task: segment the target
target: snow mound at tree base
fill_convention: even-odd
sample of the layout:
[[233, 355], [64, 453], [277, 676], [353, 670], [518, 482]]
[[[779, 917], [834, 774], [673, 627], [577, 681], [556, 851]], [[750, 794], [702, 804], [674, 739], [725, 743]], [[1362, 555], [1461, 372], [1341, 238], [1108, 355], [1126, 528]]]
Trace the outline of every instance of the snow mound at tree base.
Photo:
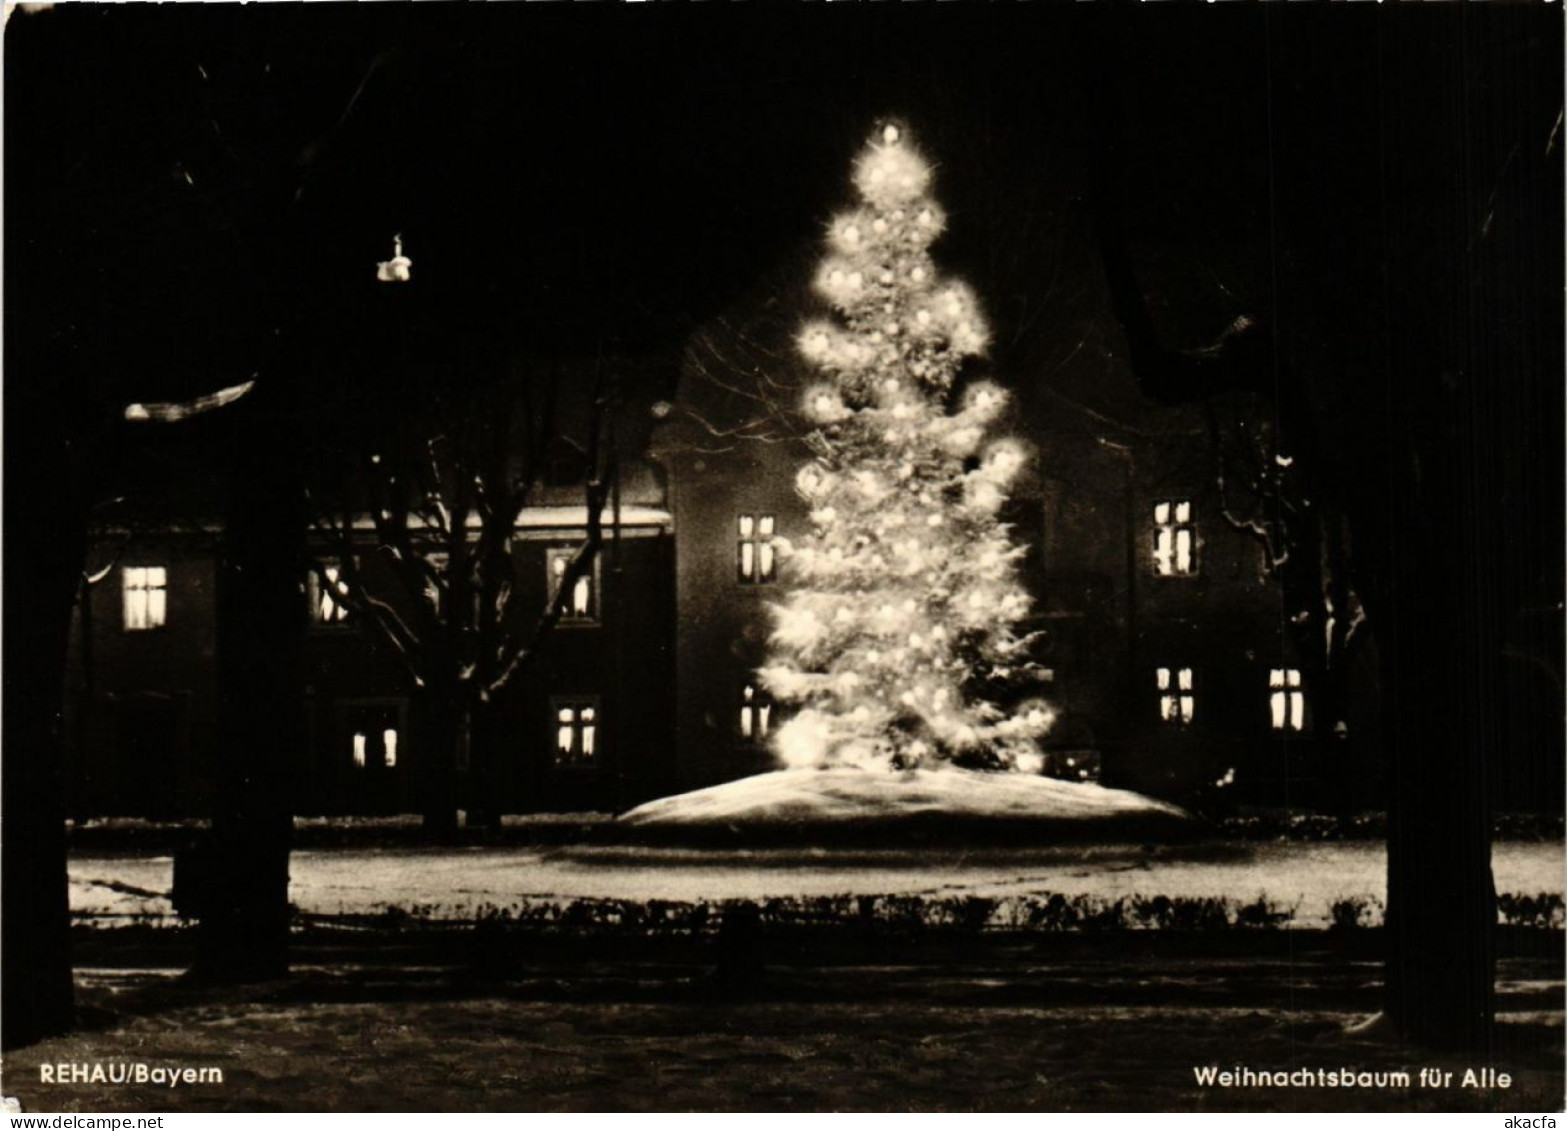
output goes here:
[[634, 841], [728, 843], [1045, 843], [1188, 839], [1198, 832], [1198, 823], [1181, 808], [1132, 792], [1020, 773], [980, 772], [953, 768], [890, 773], [856, 769], [789, 770], [766, 773], [646, 803], [620, 816], [613, 829], [616, 838]]

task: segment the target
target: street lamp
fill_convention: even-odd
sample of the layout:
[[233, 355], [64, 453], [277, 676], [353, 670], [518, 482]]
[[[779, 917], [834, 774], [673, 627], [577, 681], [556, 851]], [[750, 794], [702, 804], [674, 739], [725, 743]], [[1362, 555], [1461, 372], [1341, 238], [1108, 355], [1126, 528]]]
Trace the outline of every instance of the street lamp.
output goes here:
[[394, 256], [388, 261], [378, 262], [377, 273], [377, 280], [384, 283], [405, 283], [411, 280], [411, 259], [403, 254], [401, 235], [394, 235]]

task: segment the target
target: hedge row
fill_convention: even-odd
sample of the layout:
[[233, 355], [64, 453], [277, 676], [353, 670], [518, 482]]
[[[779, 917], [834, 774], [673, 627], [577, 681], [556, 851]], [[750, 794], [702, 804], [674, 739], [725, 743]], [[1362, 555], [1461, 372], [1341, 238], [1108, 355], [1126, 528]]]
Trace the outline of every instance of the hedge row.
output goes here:
[[[1386, 815], [1379, 811], [1346, 816], [1268, 811], [1227, 816], [1214, 822], [1220, 838], [1238, 840], [1333, 841], [1386, 840]], [[1560, 841], [1567, 832], [1567, 817], [1559, 813], [1509, 813], [1496, 815], [1493, 822], [1493, 839], [1499, 841]]]
[[[485, 905], [477, 917], [484, 924], [559, 933], [686, 937], [716, 934], [735, 927], [776, 929], [867, 930], [882, 933], [946, 933], [1153, 930], [1204, 931], [1281, 929], [1295, 924], [1298, 905], [1284, 905], [1261, 895], [1248, 901], [1226, 897], [1131, 896], [1114, 898], [1092, 895], [1041, 894], [995, 898], [983, 896], [925, 897], [920, 895], [793, 897], [754, 902], [745, 900], [686, 902], [583, 899], [560, 902], [521, 902], [508, 906]], [[1529, 895], [1510, 893], [1498, 897], [1499, 922], [1508, 926], [1561, 931], [1564, 925], [1564, 897], [1553, 893]], [[1379, 899], [1343, 898], [1330, 906], [1331, 930], [1345, 931], [1381, 927], [1385, 908]], [[446, 920], [438, 904], [389, 908], [365, 925], [394, 930]]]

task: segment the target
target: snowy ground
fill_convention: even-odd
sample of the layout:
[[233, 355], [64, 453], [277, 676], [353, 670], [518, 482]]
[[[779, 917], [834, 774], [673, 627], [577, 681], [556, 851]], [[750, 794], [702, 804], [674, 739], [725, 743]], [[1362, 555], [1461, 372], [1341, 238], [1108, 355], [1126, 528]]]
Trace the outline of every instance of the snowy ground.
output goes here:
[[[1504, 962], [1498, 1045], [1483, 1062], [1510, 1073], [1506, 1092], [1459, 1088], [1466, 1058], [1413, 1052], [1345, 1029], [1375, 1007], [1379, 989], [1375, 964], [1297, 963], [1292, 967], [1207, 960], [1130, 964], [1105, 960], [1057, 969], [845, 968], [816, 972], [806, 999], [793, 995], [715, 997], [696, 983], [668, 986], [658, 999], [592, 996], [577, 976], [553, 981], [553, 998], [521, 985], [462, 986], [405, 972], [392, 992], [355, 977], [302, 972], [289, 982], [218, 992], [125, 971], [85, 972], [80, 997], [102, 1026], [7, 1055], [3, 1088], [29, 1111], [579, 1111], [1354, 1110], [1547, 1111], [1562, 1107], [1559, 963], [1538, 959], [1532, 972]], [[1410, 1072], [1411, 1086], [1252, 1088], [1199, 1087], [1193, 1067], [1240, 1064], [1255, 1068]], [[221, 1069], [224, 1080], [178, 1087], [43, 1083], [41, 1065], [128, 1062]], [[1451, 1089], [1420, 1088], [1412, 1079], [1430, 1065], [1455, 1072]]]
[[[312, 915], [371, 914], [393, 907], [440, 917], [469, 918], [484, 908], [584, 898], [688, 901], [858, 894], [1023, 896], [1043, 893], [1252, 899], [1260, 895], [1295, 911], [1296, 926], [1326, 926], [1332, 902], [1347, 898], [1382, 899], [1385, 889], [1385, 850], [1376, 842], [1278, 843], [1169, 846], [1149, 851], [1135, 844], [979, 851], [923, 849], [915, 851], [776, 849], [727, 850], [644, 847], [327, 849], [293, 853], [291, 898], [300, 911]], [[72, 911], [90, 917], [168, 916], [173, 861], [167, 856], [73, 853], [70, 869]], [[1498, 893], [1564, 893], [1564, 846], [1559, 842], [1499, 842], [1492, 851]]]
[[974, 822], [1026, 822], [1041, 832], [1072, 827], [1113, 828], [1137, 822], [1159, 822], [1172, 828], [1190, 819], [1179, 807], [1127, 791], [1021, 773], [983, 773], [959, 769], [921, 770], [895, 774], [852, 769], [773, 771], [649, 802], [620, 817], [622, 825], [687, 829], [702, 826], [736, 827], [739, 832], [761, 828], [793, 829], [851, 825], [858, 829], [917, 820], [938, 819], [967, 826]]
[[[1138, 843], [995, 849], [701, 848], [592, 843], [557, 847], [336, 847], [295, 851], [290, 895], [300, 912], [326, 920], [297, 939], [291, 978], [244, 988], [207, 987], [179, 977], [192, 948], [187, 932], [101, 932], [76, 939], [78, 996], [93, 1027], [7, 1056], [3, 1089], [32, 1111], [307, 1110], [885, 1110], [1541, 1111], [1561, 1107], [1562, 1026], [1560, 933], [1551, 948], [1504, 957], [1498, 971], [1499, 1040], [1486, 1062], [1512, 1075], [1508, 1092], [1411, 1087], [1234, 1089], [1198, 1085], [1192, 1070], [1203, 1066], [1372, 1071], [1465, 1070], [1464, 1059], [1417, 1054], [1348, 1027], [1375, 1012], [1381, 1000], [1380, 964], [1364, 935], [1228, 932], [1221, 938], [1129, 931], [1026, 938], [986, 932], [950, 946], [877, 941], [872, 945], [726, 952], [722, 937], [672, 948], [523, 940], [468, 930], [402, 935], [331, 920], [393, 909], [461, 921], [488, 909], [581, 899], [699, 902], [841, 895], [1178, 897], [1269, 901], [1295, 910], [1294, 926], [1325, 927], [1335, 900], [1383, 898], [1386, 853], [1377, 841], [1233, 842], [1144, 847]], [[72, 910], [100, 926], [171, 918], [169, 856], [79, 849], [71, 857]], [[42, 1065], [121, 1061], [221, 1068], [224, 1081], [177, 1088], [42, 1083]], [[1533, 895], [1564, 892], [1563, 843], [1500, 841], [1492, 852], [1498, 891]]]

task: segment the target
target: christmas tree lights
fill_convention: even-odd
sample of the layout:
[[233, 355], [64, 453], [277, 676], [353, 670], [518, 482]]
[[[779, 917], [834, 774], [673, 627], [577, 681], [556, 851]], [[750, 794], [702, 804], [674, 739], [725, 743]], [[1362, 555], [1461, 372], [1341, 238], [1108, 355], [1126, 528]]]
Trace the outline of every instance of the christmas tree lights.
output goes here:
[[774, 748], [786, 767], [934, 768], [944, 765], [1037, 772], [1043, 764], [1037, 743], [1055, 719], [1049, 705], [1031, 694], [1041, 672], [1027, 657], [1032, 638], [1016, 630], [1032, 603], [1016, 574], [1024, 548], [1013, 543], [999, 513], [1029, 456], [1019, 441], [989, 436], [1008, 405], [1006, 391], [990, 381], [958, 382], [964, 361], [985, 352], [989, 332], [976, 296], [963, 282], [941, 278], [928, 252], [947, 220], [930, 195], [931, 168], [898, 125], [888, 124], [867, 144], [853, 167], [860, 206], [833, 219], [815, 287], [839, 317], [808, 320], [797, 336], [799, 352], [824, 378], [804, 391], [800, 410], [816, 428], [809, 440], [816, 457], [799, 470], [795, 487], [810, 506], [811, 533], [783, 547], [794, 588], [774, 609], [773, 656], [759, 674], [770, 693], [799, 707], [776, 734]]

